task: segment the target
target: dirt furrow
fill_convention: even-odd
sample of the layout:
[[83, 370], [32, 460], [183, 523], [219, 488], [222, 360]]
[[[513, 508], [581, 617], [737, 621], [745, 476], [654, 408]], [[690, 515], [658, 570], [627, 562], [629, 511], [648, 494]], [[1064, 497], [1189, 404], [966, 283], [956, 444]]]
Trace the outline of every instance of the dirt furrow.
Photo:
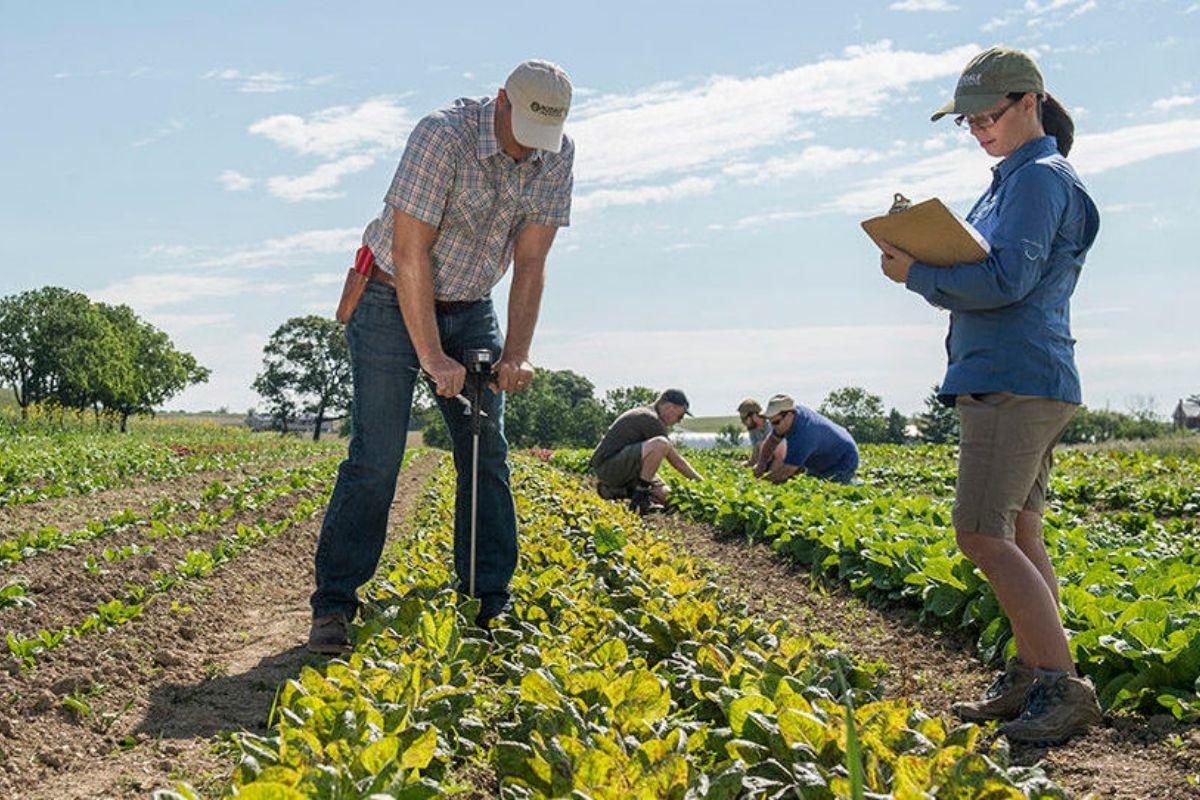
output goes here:
[[[312, 589], [312, 562], [321, 521], [320, 515], [244, 554], [207, 578], [178, 587], [149, 607], [142, 618], [100, 636], [80, 640], [52, 654], [32, 673], [0, 676], [0, 697], [8, 704], [0, 719], [0, 797], [45, 798], [145, 798], [153, 788], [167, 786], [184, 776], [195, 785], [219, 784], [232, 768], [212, 751], [217, 734], [245, 729], [262, 733], [277, 685], [314, 659], [302, 650], [309, 623], [308, 597]], [[419, 457], [400, 474], [391, 517], [393, 528], [408, 514], [439, 459], [432, 453]], [[90, 712], [71, 711], [63, 702], [68, 695], [83, 700]]]
[[[189, 551], [208, 547], [230, 533], [239, 523], [252, 524], [261, 519], [273, 522], [285, 516], [300, 499], [313, 496], [320, 488], [315, 486], [295, 491], [266, 503], [260, 508], [243, 510], [211, 528], [193, 531], [184, 536], [149, 538], [149, 525], [132, 525], [116, 533], [74, 546], [48, 552], [13, 565], [3, 575], [4, 581], [21, 580], [27, 584], [29, 595], [35, 605], [31, 608], [12, 608], [0, 610], [0, 630], [25, 635], [41, 630], [54, 630], [66, 624], [76, 624], [94, 610], [97, 604], [126, 594], [124, 587], [128, 584], [149, 586], [156, 571], [168, 570]], [[100, 554], [107, 548], [119, 548], [132, 544], [147, 548], [147, 552], [112, 562], [103, 561]], [[199, 512], [190, 511], [171, 517], [170, 523], [190, 523], [198, 518]], [[203, 509], [214, 513], [228, 507], [229, 501], [223, 500]], [[95, 571], [84, 569], [88, 556], [95, 558]]]

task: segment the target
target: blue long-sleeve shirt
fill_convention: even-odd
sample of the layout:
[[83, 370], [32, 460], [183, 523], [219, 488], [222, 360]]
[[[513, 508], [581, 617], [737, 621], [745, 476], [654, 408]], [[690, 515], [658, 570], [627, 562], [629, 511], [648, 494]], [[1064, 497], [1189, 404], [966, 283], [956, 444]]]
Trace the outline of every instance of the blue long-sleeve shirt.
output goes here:
[[1071, 165], [1057, 152], [1055, 138], [1046, 135], [1026, 143], [993, 168], [993, 183], [966, 218], [990, 243], [990, 254], [984, 261], [944, 268], [914, 262], [905, 285], [934, 305], [952, 312], [946, 344], [949, 364], [940, 392], [947, 402], [955, 395], [1004, 391], [1080, 403], [1081, 391], [1070, 327], [1070, 300], [1087, 253], [1099, 232], [1098, 210]]

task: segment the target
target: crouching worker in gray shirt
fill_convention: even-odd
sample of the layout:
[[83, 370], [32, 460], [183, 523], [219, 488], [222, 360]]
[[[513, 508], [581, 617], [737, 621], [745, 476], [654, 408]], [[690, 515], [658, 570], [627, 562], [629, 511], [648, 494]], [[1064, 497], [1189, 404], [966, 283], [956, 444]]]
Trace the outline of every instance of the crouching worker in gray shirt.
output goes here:
[[700, 475], [676, 449], [668, 438], [668, 429], [689, 413], [687, 398], [681, 390], [669, 389], [662, 392], [653, 405], [636, 407], [622, 414], [613, 422], [592, 455], [591, 466], [598, 479], [597, 492], [606, 499], [628, 499], [634, 510], [644, 515], [655, 503], [665, 505], [667, 497], [667, 487], [655, 476], [664, 458], [681, 474], [690, 479], [701, 479]]

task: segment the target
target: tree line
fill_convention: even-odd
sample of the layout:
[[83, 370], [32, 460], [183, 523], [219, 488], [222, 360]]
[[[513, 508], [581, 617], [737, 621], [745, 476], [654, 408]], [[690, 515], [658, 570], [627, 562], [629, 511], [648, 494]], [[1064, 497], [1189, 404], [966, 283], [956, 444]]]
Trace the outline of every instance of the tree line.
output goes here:
[[46, 287], [0, 298], [0, 383], [10, 386], [24, 419], [31, 408], [43, 405], [82, 412], [93, 411], [97, 420], [116, 420], [124, 432], [130, 415], [150, 413], [188, 386], [206, 381], [211, 373], [190, 354], [177, 350], [167, 334], [137, 316], [129, 306], [92, 302], [86, 295], [59, 287]]
[[[289, 319], [275, 331], [264, 349], [263, 367], [252, 387], [262, 396], [278, 430], [285, 431], [301, 413], [315, 417], [314, 439], [319, 437], [322, 421], [347, 417], [352, 393], [349, 354], [342, 326], [331, 320], [313, 315]], [[643, 385], [618, 388], [599, 396], [592, 381], [570, 370], [537, 369], [528, 390], [506, 396], [505, 433], [513, 447], [594, 447], [616, 416], [632, 407], [653, 402], [657, 392]], [[939, 401], [939, 386], [933, 386], [924, 401], [924, 410], [910, 417], [893, 408], [886, 410], [881, 397], [859, 386], [849, 386], [832, 391], [817, 410], [847, 429], [859, 443], [902, 443], [906, 442], [957, 443], [959, 434], [957, 412]], [[1150, 401], [1140, 402], [1130, 413], [1080, 408], [1064, 434], [1064, 443], [1096, 442], [1117, 439], [1145, 439], [1169, 433], [1170, 425], [1157, 419]], [[419, 381], [412, 420], [413, 427], [423, 429], [427, 445], [449, 447], [449, 436], [428, 387]], [[744, 431], [739, 425], [729, 425], [721, 431], [719, 443], [736, 444]]]

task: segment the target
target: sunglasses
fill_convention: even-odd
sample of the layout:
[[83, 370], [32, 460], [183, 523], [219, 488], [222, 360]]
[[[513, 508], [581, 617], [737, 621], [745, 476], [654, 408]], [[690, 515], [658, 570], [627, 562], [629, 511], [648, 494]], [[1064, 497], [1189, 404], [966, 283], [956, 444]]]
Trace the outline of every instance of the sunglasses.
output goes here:
[[959, 115], [953, 119], [955, 124], [960, 127], [974, 128], [984, 130], [989, 128], [996, 124], [1001, 117], [1010, 109], [1020, 101], [1020, 99], [1010, 101], [1010, 102], [998, 111], [971, 115]]

